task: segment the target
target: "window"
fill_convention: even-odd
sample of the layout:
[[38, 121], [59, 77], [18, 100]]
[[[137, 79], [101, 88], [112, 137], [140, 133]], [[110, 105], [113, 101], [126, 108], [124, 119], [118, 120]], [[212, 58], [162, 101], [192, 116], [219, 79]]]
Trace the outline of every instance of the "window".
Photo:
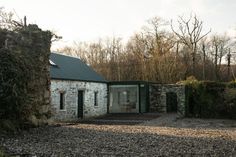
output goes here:
[[65, 94], [66, 93], [62, 92], [60, 94], [60, 110], [64, 110], [65, 108]]
[[130, 91], [126, 90], [122, 91], [118, 91], [118, 104], [121, 105], [127, 103], [131, 102], [130, 101]]
[[112, 113], [138, 113], [139, 111], [139, 89], [138, 85], [111, 85], [109, 88], [110, 95], [109, 104], [109, 112]]
[[118, 91], [118, 102], [117, 100], [118, 105], [122, 104], [120, 103], [120, 99], [121, 95], [120, 97], [121, 93], [122, 92]]
[[126, 91], [126, 102], [129, 103], [130, 101], [130, 91]]
[[98, 92], [94, 92], [94, 106], [98, 106], [98, 99], [97, 101], [98, 97]]
[[49, 60], [50, 65], [53, 66], [58, 66], [51, 60]]

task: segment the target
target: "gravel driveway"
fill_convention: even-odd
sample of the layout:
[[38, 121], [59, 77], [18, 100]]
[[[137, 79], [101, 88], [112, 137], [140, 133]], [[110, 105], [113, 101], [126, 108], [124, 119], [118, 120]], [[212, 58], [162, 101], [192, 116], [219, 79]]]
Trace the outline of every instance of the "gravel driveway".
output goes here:
[[75, 124], [64, 124], [60, 126], [50, 126], [39, 128], [30, 129], [29, 131], [25, 131], [17, 135], [9, 137], [1, 137], [0, 141], [0, 145], [4, 148], [6, 152], [12, 155], [31, 156], [49, 156], [53, 157], [76, 156], [154, 156], [217, 156], [236, 157], [236, 121], [224, 120], [213, 120], [191, 119], [177, 119], [175, 114], [171, 115], [163, 115], [156, 119], [150, 120], [134, 125], [110, 125], [83, 124], [79, 123]]

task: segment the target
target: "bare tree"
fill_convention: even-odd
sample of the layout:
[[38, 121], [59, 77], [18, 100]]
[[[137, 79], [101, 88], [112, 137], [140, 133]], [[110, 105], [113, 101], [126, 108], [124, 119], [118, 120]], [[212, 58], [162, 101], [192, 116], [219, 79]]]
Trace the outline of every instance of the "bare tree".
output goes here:
[[198, 46], [199, 41], [209, 34], [212, 31], [210, 30], [206, 33], [202, 33], [203, 26], [203, 22], [198, 19], [196, 15], [193, 18], [192, 15], [187, 20], [180, 16], [178, 22], [178, 31], [177, 31], [174, 29], [172, 21], [171, 22], [171, 28], [174, 33], [184, 45], [186, 45], [190, 51], [191, 56], [192, 60], [192, 75], [195, 75], [195, 71], [196, 57]]
[[222, 60], [222, 58], [226, 55], [227, 51], [230, 47], [230, 38], [228, 36], [224, 35], [215, 35], [210, 38], [211, 49], [211, 54], [213, 59], [214, 69], [215, 80], [221, 80], [220, 75]]
[[4, 7], [0, 7], [0, 28], [4, 29], [13, 30], [17, 29], [19, 27], [23, 27], [24, 25], [22, 20], [18, 17], [16, 21], [16, 14], [12, 12], [6, 12], [4, 9]]
[[206, 36], [211, 32], [203, 33], [203, 23], [195, 16], [186, 20], [180, 16], [179, 19], [177, 32], [173, 27], [172, 22], [171, 24], [172, 32], [168, 32], [166, 28], [166, 23], [163, 19], [156, 17], [149, 20], [143, 29], [136, 33], [129, 39], [127, 43], [123, 43], [121, 39], [116, 37], [101, 39], [95, 42], [87, 42], [85, 43], [77, 42], [71, 47], [66, 47], [61, 51], [63, 51], [70, 55], [78, 56], [91, 66], [108, 80], [144, 80], [165, 83], [173, 83], [186, 78], [191, 74], [199, 79], [210, 80], [223, 80], [223, 74], [220, 68], [227, 49], [230, 47], [227, 38], [221, 36], [213, 38]]

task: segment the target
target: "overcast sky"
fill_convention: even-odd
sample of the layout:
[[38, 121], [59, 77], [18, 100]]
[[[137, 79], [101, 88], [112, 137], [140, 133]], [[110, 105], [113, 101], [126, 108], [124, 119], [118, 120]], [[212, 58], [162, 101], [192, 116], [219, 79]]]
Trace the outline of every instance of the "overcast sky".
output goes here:
[[204, 27], [218, 33], [229, 32], [235, 36], [233, 31], [236, 27], [236, 20], [235, 16], [236, 12], [236, 0], [0, 0], [0, 6], [5, 7], [5, 10], [15, 11], [21, 19], [25, 15], [27, 16], [28, 22], [37, 24], [42, 28], [52, 30], [64, 38], [60, 42], [54, 43], [53, 48], [64, 45], [68, 45], [74, 41], [95, 41], [100, 37], [102, 38], [114, 36], [118, 36], [126, 39], [143, 26], [147, 20], [155, 16], [158, 16], [168, 20], [172, 19], [174, 20], [180, 15], [188, 15], [192, 12], [197, 14], [204, 23]]

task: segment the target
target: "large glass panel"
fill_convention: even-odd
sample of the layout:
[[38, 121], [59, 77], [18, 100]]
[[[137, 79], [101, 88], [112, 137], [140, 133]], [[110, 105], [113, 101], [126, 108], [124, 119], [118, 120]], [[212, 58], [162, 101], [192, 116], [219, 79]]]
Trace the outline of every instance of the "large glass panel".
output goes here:
[[109, 112], [112, 113], [138, 113], [139, 111], [138, 92], [138, 86], [136, 85], [111, 85], [110, 88], [110, 101]]

